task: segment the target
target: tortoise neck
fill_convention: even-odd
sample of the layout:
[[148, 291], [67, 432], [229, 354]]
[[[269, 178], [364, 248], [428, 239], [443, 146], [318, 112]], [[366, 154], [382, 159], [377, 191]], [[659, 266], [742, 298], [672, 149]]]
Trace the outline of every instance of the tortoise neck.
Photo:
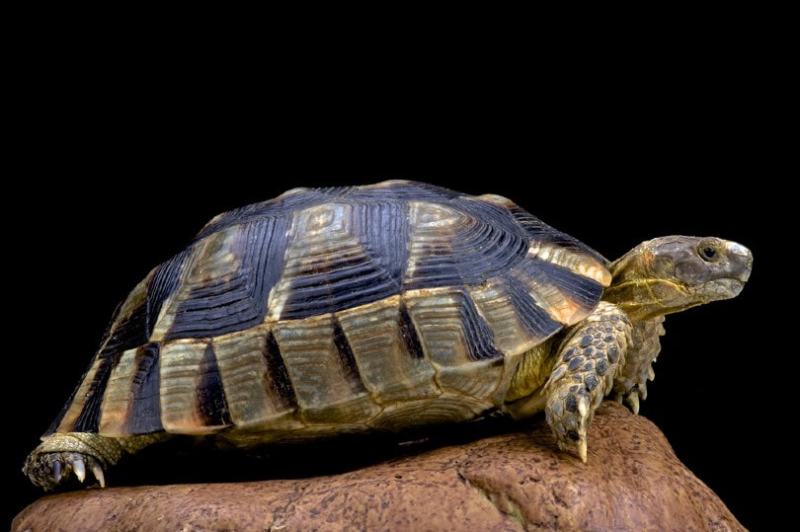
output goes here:
[[612, 284], [605, 292], [603, 299], [614, 304], [627, 313], [632, 322], [647, 321], [669, 314], [682, 311], [700, 304], [683, 297], [670, 297], [674, 294], [681, 295], [683, 291], [680, 286], [665, 280], [653, 279], [634, 279], [627, 281]]
[[700, 304], [700, 301], [695, 301], [684, 287], [666, 279], [661, 279], [652, 275], [650, 267], [652, 256], [646, 242], [636, 247], [612, 264], [610, 268], [612, 279], [611, 285], [605, 290], [603, 299], [614, 304], [627, 313], [630, 319], [634, 322], [651, 320], [670, 313], [679, 312]]

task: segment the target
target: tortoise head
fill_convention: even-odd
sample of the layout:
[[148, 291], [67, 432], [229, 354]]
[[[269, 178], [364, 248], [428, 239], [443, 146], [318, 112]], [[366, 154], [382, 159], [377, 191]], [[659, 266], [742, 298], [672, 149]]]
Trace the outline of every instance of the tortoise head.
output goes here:
[[713, 301], [733, 298], [741, 292], [750, 275], [752, 267], [752, 254], [746, 247], [734, 242], [712, 237], [667, 236], [643, 242], [611, 265], [612, 282], [604, 298], [619, 305], [634, 319], [646, 319], [660, 315], [672, 313]]

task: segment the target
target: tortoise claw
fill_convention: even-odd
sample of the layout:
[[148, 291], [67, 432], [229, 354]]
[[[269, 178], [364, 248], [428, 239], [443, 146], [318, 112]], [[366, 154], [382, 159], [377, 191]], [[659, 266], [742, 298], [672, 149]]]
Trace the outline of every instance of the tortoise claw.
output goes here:
[[97, 481], [98, 481], [101, 488], [105, 488], [106, 484], [102, 467], [99, 464], [95, 463], [91, 466], [91, 470]]
[[626, 398], [625, 401], [626, 403], [634, 414], [638, 415], [640, 406], [639, 401], [639, 394], [637, 390], [633, 390]]
[[60, 461], [56, 459], [53, 463], [53, 476], [56, 483], [60, 483], [62, 476], [62, 465]]
[[576, 444], [576, 450], [579, 457], [583, 463], [587, 463], [588, 447], [587, 442], [585, 436]]
[[78, 458], [78, 459], [74, 460], [72, 464], [75, 475], [79, 481], [79, 482], [83, 483], [85, 479], [86, 475], [85, 463], [82, 459]]

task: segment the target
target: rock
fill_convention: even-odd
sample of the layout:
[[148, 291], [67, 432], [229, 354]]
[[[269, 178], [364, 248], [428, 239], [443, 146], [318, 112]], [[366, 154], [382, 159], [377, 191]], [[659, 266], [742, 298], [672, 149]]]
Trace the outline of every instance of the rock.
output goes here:
[[13, 530], [274, 530], [517, 530], [521, 529], [606, 530], [744, 530], [720, 499], [678, 460], [662, 433], [648, 420], [631, 414], [617, 403], [605, 403], [596, 415], [590, 431], [588, 465], [554, 451], [554, 441], [544, 421], [537, 418], [531, 431], [495, 435], [464, 444], [446, 446], [340, 474], [302, 479], [251, 482], [127, 487], [76, 491], [43, 497], [23, 510], [12, 523]]

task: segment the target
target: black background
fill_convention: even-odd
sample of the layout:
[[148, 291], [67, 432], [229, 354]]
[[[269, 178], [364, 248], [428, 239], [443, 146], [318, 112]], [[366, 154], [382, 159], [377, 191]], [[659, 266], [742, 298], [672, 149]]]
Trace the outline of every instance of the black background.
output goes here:
[[793, 194], [780, 181], [794, 176], [784, 165], [790, 147], [783, 104], [784, 70], [781, 62], [744, 42], [710, 40], [688, 47], [656, 46], [638, 55], [577, 51], [568, 62], [545, 56], [524, 64], [503, 58], [398, 71], [368, 62], [348, 71], [321, 50], [293, 69], [265, 60], [253, 63], [198, 53], [189, 57], [149, 53], [145, 62], [134, 49], [103, 55], [87, 46], [65, 52], [57, 47], [38, 55], [39, 63], [21, 66], [5, 171], [7, 312], [13, 316], [6, 332], [4, 468], [9, 518], [38, 495], [18, 469], [75, 386], [117, 303], [155, 265], [181, 249], [212, 215], [244, 204], [264, 200], [293, 187], [362, 184], [389, 178], [417, 179], [476, 194], [490, 192], [507, 196], [546, 222], [582, 240], [613, 260], [644, 239], [667, 234], [713, 235], [738, 241], [754, 251], [754, 274], [740, 297], [669, 317], [654, 381], [640, 412], [662, 428], [681, 460], [717, 493], [746, 527], [758, 528], [776, 520], [778, 488], [773, 476], [795, 466], [783, 391], [793, 387], [793, 368], [777, 335], [790, 333], [793, 318], [781, 317], [782, 299], [797, 283], [777, 272], [795, 242], [787, 222]]

